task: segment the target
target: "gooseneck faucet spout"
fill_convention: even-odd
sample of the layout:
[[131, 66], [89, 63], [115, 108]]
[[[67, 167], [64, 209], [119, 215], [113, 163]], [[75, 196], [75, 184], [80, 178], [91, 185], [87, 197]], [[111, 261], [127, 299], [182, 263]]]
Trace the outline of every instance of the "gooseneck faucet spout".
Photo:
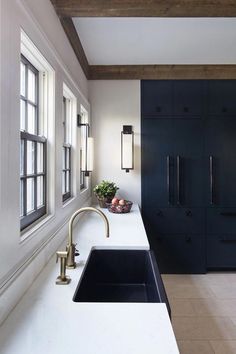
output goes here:
[[103, 212], [96, 208], [90, 207], [83, 207], [85, 208], [81, 208], [74, 213], [71, 217], [69, 223], [69, 232], [68, 243], [66, 249], [68, 253], [66, 265], [66, 267], [70, 269], [74, 269], [76, 267], [75, 258], [75, 250], [76, 252], [75, 246], [76, 246], [73, 242], [73, 223], [75, 219], [79, 214], [83, 212], [90, 211], [95, 212], [101, 216], [104, 221], [106, 230], [106, 237], [109, 237], [109, 223], [107, 218]]

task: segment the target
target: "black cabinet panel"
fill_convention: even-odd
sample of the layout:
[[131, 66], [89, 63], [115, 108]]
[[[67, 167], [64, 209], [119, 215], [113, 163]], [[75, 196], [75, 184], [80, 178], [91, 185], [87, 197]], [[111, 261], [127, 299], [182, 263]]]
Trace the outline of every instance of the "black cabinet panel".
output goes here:
[[236, 108], [235, 89], [236, 87], [235, 80], [213, 80], [208, 82], [208, 101], [207, 110], [208, 114], [213, 115], [222, 115], [220, 116], [235, 115], [236, 113]]
[[186, 233], [199, 234], [204, 235], [204, 218], [205, 216], [203, 208], [176, 208], [150, 208], [145, 215], [145, 220], [155, 231], [156, 235], [163, 234], [169, 234], [167, 233], [176, 234], [181, 234]]
[[[206, 157], [206, 174], [208, 175], [207, 190], [207, 204], [212, 205], [225, 207], [236, 206], [236, 118], [216, 119], [213, 116], [206, 121], [205, 141]], [[211, 186], [211, 175], [212, 174], [212, 189]], [[211, 162], [212, 164], [212, 173], [210, 174], [211, 169]]]
[[168, 206], [174, 202], [174, 160], [173, 156], [174, 146], [174, 122], [172, 119], [162, 120], [163, 119], [151, 120], [147, 119], [142, 127], [142, 184], [143, 206]]
[[[206, 230], [207, 234], [211, 234], [222, 233], [222, 235], [227, 234], [236, 234], [236, 208], [208, 208], [207, 211], [207, 215], [206, 219], [207, 221], [206, 226]], [[236, 253], [235, 256], [236, 258]]]
[[142, 112], [143, 116], [164, 116], [172, 114], [172, 81], [161, 80], [155, 81], [157, 80], [145, 81], [145, 80], [141, 82], [141, 90]]
[[177, 235], [173, 234], [163, 235], [150, 235], [151, 246], [155, 253], [157, 258], [159, 268], [162, 273], [205, 273], [206, 260], [205, 259], [205, 239], [201, 235], [183, 234]]
[[204, 85], [204, 81], [192, 81], [178, 80], [173, 82], [174, 90], [174, 115], [181, 116], [196, 116], [196, 118], [200, 118], [203, 112], [203, 105]]
[[233, 235], [231, 234], [229, 235], [225, 233], [219, 234], [215, 234], [207, 235], [207, 267], [210, 269], [231, 269], [236, 268], [236, 231]]

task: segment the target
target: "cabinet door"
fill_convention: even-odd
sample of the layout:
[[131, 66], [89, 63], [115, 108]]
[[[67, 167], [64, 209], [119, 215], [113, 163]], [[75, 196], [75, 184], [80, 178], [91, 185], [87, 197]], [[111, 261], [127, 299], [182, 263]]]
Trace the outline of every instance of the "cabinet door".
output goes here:
[[207, 110], [208, 114], [213, 115], [222, 115], [220, 116], [235, 115], [236, 113], [236, 103], [235, 94], [236, 80], [213, 80], [208, 82], [208, 101]]
[[208, 178], [207, 187], [207, 205], [226, 207], [234, 207], [236, 202], [236, 119], [228, 117], [212, 117], [207, 120], [206, 125], [206, 174]]
[[233, 234], [229, 234], [225, 233], [219, 234], [213, 234], [207, 235], [207, 269], [236, 269], [236, 232]]
[[204, 206], [204, 170], [203, 156], [204, 138], [203, 121], [199, 118], [197, 119], [175, 119], [173, 127], [175, 136], [174, 137], [175, 174], [175, 205], [194, 207]]
[[203, 103], [204, 85], [204, 81], [200, 80], [178, 80], [173, 82], [174, 88], [174, 115], [180, 116], [184, 116], [188, 117], [189, 116], [193, 117], [196, 116], [200, 116], [203, 112]]
[[203, 180], [204, 176], [203, 171], [203, 124], [201, 119], [163, 119], [147, 120], [143, 121], [142, 130], [142, 199], [145, 206], [202, 206], [204, 202]]
[[161, 116], [172, 115], [172, 80], [142, 80], [141, 83], [141, 94], [142, 116], [154, 116], [156, 117]]
[[143, 120], [142, 129], [142, 206], [144, 207], [168, 206], [174, 203], [174, 157], [173, 159], [175, 133], [174, 132], [174, 119], [147, 119]]
[[185, 274], [190, 273], [205, 273], [205, 240], [202, 235], [182, 234], [178, 235], [172, 234], [165, 235], [158, 235], [150, 237], [151, 246], [155, 253], [159, 268], [161, 273], [166, 273], [177, 274], [181, 273]]

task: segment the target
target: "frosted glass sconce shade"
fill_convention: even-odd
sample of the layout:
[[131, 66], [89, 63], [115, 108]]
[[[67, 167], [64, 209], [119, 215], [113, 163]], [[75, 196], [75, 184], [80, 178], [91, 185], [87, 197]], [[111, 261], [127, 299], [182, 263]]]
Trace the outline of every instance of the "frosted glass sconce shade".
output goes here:
[[89, 124], [87, 123], [81, 123], [81, 117], [79, 114], [77, 118], [78, 120], [78, 126], [85, 129], [84, 140], [83, 149], [82, 147], [81, 164], [81, 171], [85, 173], [85, 176], [89, 176], [89, 173], [93, 171], [94, 150], [94, 142], [92, 137], [89, 137]]
[[132, 130], [132, 126], [123, 126], [123, 130], [121, 133], [121, 169], [126, 170], [124, 171], [128, 172], [133, 169], [134, 169], [134, 134]]
[[92, 137], [88, 137], [86, 143], [86, 147], [82, 152], [82, 161], [81, 168], [82, 172], [85, 172], [85, 176], [89, 176], [89, 173], [93, 171], [94, 150], [94, 141]]

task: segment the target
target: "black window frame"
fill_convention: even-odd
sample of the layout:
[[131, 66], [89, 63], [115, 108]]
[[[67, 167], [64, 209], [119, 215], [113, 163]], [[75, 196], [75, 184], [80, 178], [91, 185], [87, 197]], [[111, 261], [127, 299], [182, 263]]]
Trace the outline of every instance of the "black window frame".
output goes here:
[[[47, 213], [46, 203], [47, 203], [46, 193], [47, 185], [47, 139], [43, 136], [39, 136], [39, 72], [21, 53], [21, 61], [25, 66], [25, 96], [20, 94], [20, 99], [25, 102], [25, 130], [20, 129], [20, 140], [24, 149], [22, 154], [23, 158], [22, 164], [23, 168], [23, 174], [20, 175], [20, 183], [23, 189], [20, 199], [23, 195], [23, 201], [21, 200], [22, 205], [23, 203], [23, 215], [20, 216], [20, 225], [21, 231], [30, 225], [43, 216]], [[27, 214], [27, 180], [31, 178], [34, 182], [34, 190], [33, 194], [34, 196], [34, 209]], [[28, 71], [30, 70], [34, 72], [36, 80], [35, 81], [35, 88], [36, 98], [34, 103], [28, 99]], [[29, 103], [35, 107], [35, 134], [27, 132], [28, 111], [27, 107]], [[34, 162], [33, 173], [27, 173], [27, 142], [33, 142], [34, 146]], [[37, 178], [43, 176], [43, 197], [42, 195], [43, 203], [41, 206], [37, 207]], [[43, 153], [42, 157], [43, 161], [43, 167], [42, 171], [38, 172], [37, 170], [38, 162], [38, 144], [42, 144], [43, 148]]]
[[[64, 192], [62, 192], [62, 199], [63, 203], [64, 203], [69, 200], [72, 196], [72, 166], [71, 161], [72, 149], [72, 145], [67, 141], [68, 135], [67, 136], [68, 124], [69, 124], [67, 120], [71, 118], [67, 116], [67, 101], [71, 101], [64, 96], [63, 97], [63, 137], [64, 135], [63, 141], [64, 139], [63, 146], [63, 152], [62, 154], [63, 158], [62, 179], [62, 185], [64, 188]], [[69, 178], [67, 180], [67, 174], [69, 174]]]

